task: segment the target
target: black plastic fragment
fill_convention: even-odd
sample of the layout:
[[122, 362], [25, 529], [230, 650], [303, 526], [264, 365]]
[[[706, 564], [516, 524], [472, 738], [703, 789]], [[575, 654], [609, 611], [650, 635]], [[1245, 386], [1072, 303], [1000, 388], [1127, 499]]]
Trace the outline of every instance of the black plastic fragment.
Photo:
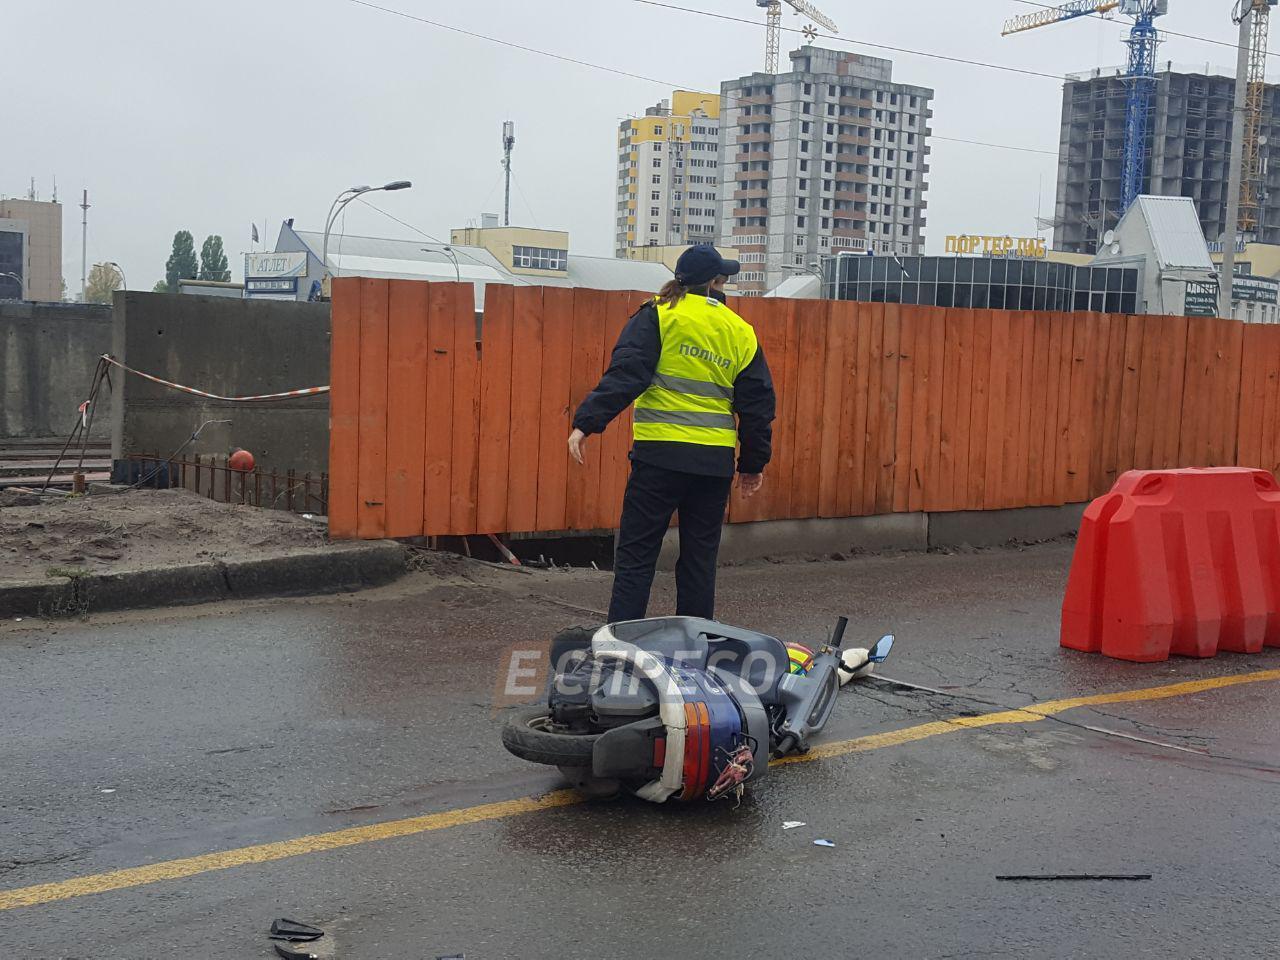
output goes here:
[[282, 918], [272, 921], [269, 935], [271, 939], [293, 942], [310, 942], [321, 938], [324, 934], [323, 930], [317, 927]]
[[1153, 874], [1047, 874], [1045, 875], [998, 875], [994, 878], [998, 881], [1143, 881], [1152, 879]]
[[318, 960], [317, 955], [303, 949], [297, 950], [282, 943], [277, 942], [272, 944], [278, 956], [284, 960]]

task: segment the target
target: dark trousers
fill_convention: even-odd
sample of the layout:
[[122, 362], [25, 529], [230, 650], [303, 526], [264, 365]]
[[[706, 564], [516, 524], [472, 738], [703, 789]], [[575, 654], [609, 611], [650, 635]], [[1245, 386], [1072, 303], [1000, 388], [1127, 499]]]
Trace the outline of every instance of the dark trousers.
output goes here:
[[609, 623], [645, 617], [659, 552], [673, 513], [678, 511], [680, 553], [676, 569], [677, 615], [714, 618], [716, 566], [723, 519], [733, 478], [684, 473], [634, 460], [624, 499], [615, 556], [615, 575], [608, 617]]

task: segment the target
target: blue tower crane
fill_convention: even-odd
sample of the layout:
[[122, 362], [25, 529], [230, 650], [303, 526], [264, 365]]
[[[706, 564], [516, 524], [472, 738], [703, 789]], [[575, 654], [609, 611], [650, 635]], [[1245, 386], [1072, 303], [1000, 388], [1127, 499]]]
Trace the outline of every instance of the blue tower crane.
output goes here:
[[1127, 0], [1121, 7], [1121, 13], [1135, 17], [1134, 24], [1126, 43], [1129, 49], [1128, 67], [1125, 82], [1128, 89], [1122, 176], [1122, 216], [1143, 190], [1146, 156], [1146, 137], [1150, 110], [1156, 83], [1156, 56], [1159, 40], [1154, 18], [1167, 13], [1168, 0]]
[[1129, 53], [1124, 81], [1127, 89], [1121, 192], [1121, 216], [1131, 206], [1143, 189], [1146, 157], [1146, 137], [1152, 100], [1155, 91], [1156, 58], [1159, 36], [1154, 24], [1154, 19], [1167, 13], [1169, 0], [1073, 0], [1060, 6], [1012, 18], [1006, 22], [1001, 35], [1008, 35], [1084, 16], [1099, 15], [1109, 19], [1116, 11], [1135, 20], [1126, 43]]

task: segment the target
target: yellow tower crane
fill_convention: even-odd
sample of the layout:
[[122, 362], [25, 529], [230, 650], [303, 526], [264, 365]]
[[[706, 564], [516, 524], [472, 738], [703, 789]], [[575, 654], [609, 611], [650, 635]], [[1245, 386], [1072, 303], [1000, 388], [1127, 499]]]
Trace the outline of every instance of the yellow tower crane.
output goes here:
[[1264, 172], [1261, 149], [1265, 144], [1260, 134], [1265, 98], [1265, 71], [1267, 54], [1270, 8], [1280, 0], [1237, 0], [1233, 19], [1239, 24], [1247, 15], [1253, 17], [1248, 55], [1248, 68], [1243, 145], [1241, 157], [1241, 188], [1238, 227], [1246, 240], [1258, 239], [1262, 214]]
[[[767, 31], [765, 72], [774, 75], [778, 73], [778, 67], [783, 0], [756, 0], [756, 6], [765, 8]], [[794, 9], [796, 13], [806, 16], [814, 23], [834, 33], [838, 32], [838, 26], [828, 17], [806, 0], [785, 0], [786, 4]], [[810, 41], [816, 37], [816, 30], [811, 23], [804, 28], [805, 35]]]

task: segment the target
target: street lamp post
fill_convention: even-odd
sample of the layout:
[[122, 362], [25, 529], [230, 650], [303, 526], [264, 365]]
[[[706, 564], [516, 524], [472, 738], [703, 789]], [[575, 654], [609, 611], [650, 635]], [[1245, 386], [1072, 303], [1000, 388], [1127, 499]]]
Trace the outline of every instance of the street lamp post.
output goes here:
[[14, 280], [18, 285], [18, 296], [14, 299], [23, 300], [23, 293], [24, 285], [21, 277], [11, 272], [0, 272], [0, 278], [8, 278]]
[[120, 273], [121, 281], [121, 288], [127, 291], [127, 280], [123, 268], [116, 262], [112, 261], [108, 261], [108, 265], [113, 267]]
[[323, 236], [322, 255], [322, 264], [326, 276], [330, 273], [327, 251], [331, 229], [338, 216], [349, 202], [368, 192], [392, 191], [410, 188], [412, 184], [407, 180], [395, 180], [378, 187], [366, 185], [352, 187], [343, 191], [334, 199], [327, 217]]
[[[448, 245], [441, 245], [439, 252], [443, 252], [450, 257], [455, 267], [455, 278], [457, 282], [461, 282], [460, 267], [456, 252]], [[419, 248], [424, 252], [437, 252], [428, 247]]]

